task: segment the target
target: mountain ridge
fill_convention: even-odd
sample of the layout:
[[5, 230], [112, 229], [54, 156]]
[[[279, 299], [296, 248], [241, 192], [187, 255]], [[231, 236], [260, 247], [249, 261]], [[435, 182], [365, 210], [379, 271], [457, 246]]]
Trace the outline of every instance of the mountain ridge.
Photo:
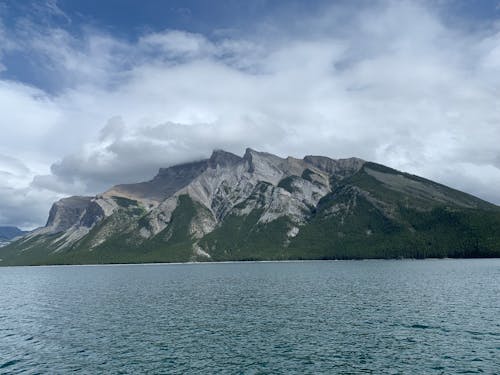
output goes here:
[[242, 157], [223, 150], [215, 150], [210, 158], [160, 169], [151, 180], [134, 184], [115, 185], [106, 191], [93, 197], [69, 197], [53, 203], [46, 226], [36, 230], [2, 249], [0, 265], [19, 264], [96, 263], [178, 261], [260, 260], [279, 259], [324, 259], [453, 256], [500, 256], [500, 237], [495, 229], [500, 227], [500, 208], [473, 196], [426, 179], [357, 158], [338, 159], [309, 155], [301, 159], [290, 157], [285, 158], [247, 148]]
[[8, 244], [14, 239], [21, 236], [29, 232], [21, 230], [17, 227], [13, 226], [0, 226], [0, 247], [5, 246]]

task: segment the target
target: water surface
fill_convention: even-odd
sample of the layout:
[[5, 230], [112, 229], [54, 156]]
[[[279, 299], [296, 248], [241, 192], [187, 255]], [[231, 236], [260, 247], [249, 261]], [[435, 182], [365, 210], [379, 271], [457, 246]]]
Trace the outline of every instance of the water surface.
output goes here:
[[168, 373], [318, 374], [371, 373], [377, 374], [424, 373], [428, 374], [475, 373], [498, 374], [500, 367], [500, 259], [481, 260], [368, 261], [198, 264], [95, 266], [13, 267], [0, 268], [0, 373]]

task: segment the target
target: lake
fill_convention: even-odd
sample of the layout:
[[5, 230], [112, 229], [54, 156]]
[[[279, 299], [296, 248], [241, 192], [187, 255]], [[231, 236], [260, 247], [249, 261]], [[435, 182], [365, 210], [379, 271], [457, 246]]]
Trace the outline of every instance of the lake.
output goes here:
[[252, 374], [342, 374], [363, 373], [386, 374], [450, 374], [469, 373], [498, 374], [500, 370], [500, 259], [479, 260], [391, 260], [236, 263], [28, 267], [0, 267], [0, 373], [79, 373]]

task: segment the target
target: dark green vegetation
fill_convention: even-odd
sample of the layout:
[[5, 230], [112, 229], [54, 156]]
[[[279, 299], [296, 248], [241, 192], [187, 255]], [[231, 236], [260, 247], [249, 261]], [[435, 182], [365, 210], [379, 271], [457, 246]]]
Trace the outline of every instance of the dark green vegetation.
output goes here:
[[244, 216], [232, 215], [226, 219], [220, 227], [206, 236], [200, 241], [200, 245], [210, 253], [213, 261], [236, 260], [259, 260], [288, 259], [287, 250], [283, 245], [287, 240], [286, 234], [288, 230], [289, 221], [285, 216], [266, 224], [258, 223], [261, 211], [255, 210], [251, 214]]
[[[415, 176], [404, 174], [377, 164], [368, 163], [357, 174], [334, 184], [331, 193], [322, 198], [296, 237], [286, 240], [286, 233], [291, 224], [284, 217], [267, 224], [257, 224], [259, 214], [231, 217], [204, 239], [215, 260], [316, 259], [410, 258], [445, 257], [500, 257], [500, 211], [498, 207], [463, 193]], [[398, 186], [388, 186], [370, 175], [367, 169], [404, 177], [417, 183], [430, 184], [435, 188], [434, 195], [442, 191], [445, 202], [436, 200], [436, 196], [425, 195], [425, 191], [411, 193], [395, 190]], [[279, 183], [287, 190], [291, 190], [291, 177]], [[465, 204], [476, 205], [476, 208], [460, 207]]]
[[[336, 184], [332, 192], [321, 200], [308, 225], [304, 226], [288, 248], [290, 258], [307, 259], [397, 258], [456, 257], [500, 257], [500, 210], [495, 206], [466, 194], [415, 176], [401, 173], [383, 166], [367, 162], [362, 170], [353, 176]], [[369, 173], [374, 170], [395, 176], [401, 176], [411, 181], [433, 186], [433, 195], [429, 196], [424, 190], [418, 191], [422, 186], [408, 186], [406, 181], [403, 187], [385, 184], [375, 178]], [[442, 192], [441, 201], [435, 196]], [[462, 207], [467, 204], [473, 207]]]
[[144, 231], [151, 232], [154, 221], [150, 213], [136, 200], [114, 197], [119, 208], [93, 226], [88, 235], [67, 247], [62, 246], [66, 240], [64, 235], [55, 234], [25, 238], [0, 249], [1, 265], [169, 262], [243, 260], [334, 259], [457, 257], [500, 257], [500, 208], [472, 196], [425, 179], [372, 163], [366, 163], [355, 174], [330, 178], [329, 191], [315, 207], [308, 206], [304, 221], [297, 225], [286, 213], [272, 220], [262, 220], [270, 206], [270, 198], [277, 189], [282, 189], [291, 194], [300, 194], [301, 182], [308, 181], [318, 187], [327, 183], [324, 176], [306, 168], [301, 176], [287, 176], [276, 185], [260, 181], [249, 196], [234, 207], [208, 234], [196, 236], [192, 224], [214, 221], [212, 212], [186, 194], [180, 195], [167, 226], [154, 236], [143, 236]]

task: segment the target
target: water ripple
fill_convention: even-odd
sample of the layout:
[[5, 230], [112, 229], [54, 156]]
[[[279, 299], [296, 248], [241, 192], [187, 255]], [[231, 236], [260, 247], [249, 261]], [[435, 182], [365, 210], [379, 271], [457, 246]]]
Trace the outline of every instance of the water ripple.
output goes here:
[[183, 374], [187, 373], [254, 374], [331, 374], [472, 373], [495, 374], [499, 369], [500, 345], [500, 303], [500, 260], [445, 260], [441, 261], [395, 261], [272, 263], [63, 267], [36, 267], [0, 268], [0, 373], [144, 373]]

